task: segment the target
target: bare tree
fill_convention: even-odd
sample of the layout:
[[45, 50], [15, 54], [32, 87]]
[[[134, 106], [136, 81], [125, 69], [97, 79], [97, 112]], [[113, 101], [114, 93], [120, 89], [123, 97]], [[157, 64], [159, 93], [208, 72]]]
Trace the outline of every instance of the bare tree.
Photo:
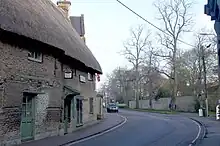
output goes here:
[[162, 22], [163, 22], [164, 29], [164, 33], [158, 35], [159, 37], [160, 44], [165, 48], [162, 48], [168, 51], [164, 51], [160, 50], [160, 53], [157, 53], [156, 55], [165, 59], [167, 62], [170, 68], [169, 68], [168, 72], [166, 72], [162, 70], [161, 73], [163, 73], [169, 78], [172, 80], [172, 86], [173, 84], [172, 91], [171, 104], [171, 108], [173, 108], [175, 104], [177, 93], [177, 85], [178, 83], [177, 78], [177, 74], [176, 70], [177, 64], [176, 62], [178, 53], [180, 51], [178, 48], [178, 41], [183, 33], [185, 32], [189, 32], [189, 26], [191, 26], [192, 22], [192, 18], [189, 12], [190, 9], [193, 3], [187, 0], [157, 0], [157, 1], [154, 5], [158, 10], [159, 14], [159, 18], [158, 19]]
[[131, 29], [131, 37], [125, 42], [124, 47], [123, 54], [128, 61], [132, 64], [135, 71], [135, 94], [136, 104], [136, 108], [139, 108], [139, 84], [141, 77], [139, 71], [139, 69], [140, 65], [144, 63], [145, 61], [146, 48], [148, 44], [149, 40], [150, 33], [148, 32], [145, 33], [144, 30], [143, 26], [140, 25], [136, 28]]
[[[201, 106], [202, 106], [204, 102], [204, 98], [202, 98], [202, 95], [203, 91], [206, 99], [207, 97], [207, 85], [206, 83], [214, 82], [217, 80], [217, 76], [213, 71], [215, 67], [217, 64], [217, 56], [215, 47], [216, 47], [215, 42], [213, 41], [209, 41], [212, 40], [216, 36], [212, 35], [201, 35], [201, 33], [197, 33], [195, 36], [195, 47], [185, 52], [178, 58], [180, 63], [178, 66], [177, 71], [179, 77], [182, 77], [178, 80], [181, 85], [185, 82], [189, 83], [189, 88], [187, 89], [190, 89], [191, 93], [196, 93], [193, 95], [197, 96]], [[204, 31], [208, 34], [212, 34], [207, 31], [208, 30]]]
[[147, 52], [146, 50], [146, 59], [147, 57], [146, 62], [147, 72], [145, 77], [147, 77], [147, 82], [144, 84], [148, 85], [148, 86], [147, 90], [148, 88], [149, 98], [149, 105], [151, 109], [152, 107], [152, 101], [154, 98], [154, 93], [157, 88], [157, 84], [158, 85], [156, 82], [160, 80], [161, 75], [157, 73], [159, 72], [155, 72], [158, 70], [159, 64], [158, 60], [157, 59], [154, 54], [155, 54], [155, 49], [150, 42], [149, 45]]
[[[213, 70], [212, 68], [213, 62], [210, 62], [210, 55], [212, 60], [213, 59], [216, 57], [212, 56], [216, 54], [211, 47], [212, 43], [211, 43], [208, 41], [208, 43], [207, 45], [207, 40], [209, 39], [204, 36], [197, 35], [198, 42], [199, 54], [199, 59], [201, 59], [202, 64], [203, 82], [203, 89], [202, 86], [200, 85], [200, 91], [201, 92], [201, 88], [204, 92], [204, 100], [201, 96], [200, 98], [200, 107], [204, 102], [205, 99], [206, 109], [206, 113], [208, 116], [208, 99], [207, 82], [207, 78], [208, 72], [207, 68], [210, 68], [208, 69]], [[201, 74], [200, 72], [200, 83], [201, 84]], [[202, 94], [200, 93], [199, 92], [200, 96]], [[210, 73], [213, 74], [213, 73], [214, 72]], [[201, 68], [200, 71], [201, 73]]]

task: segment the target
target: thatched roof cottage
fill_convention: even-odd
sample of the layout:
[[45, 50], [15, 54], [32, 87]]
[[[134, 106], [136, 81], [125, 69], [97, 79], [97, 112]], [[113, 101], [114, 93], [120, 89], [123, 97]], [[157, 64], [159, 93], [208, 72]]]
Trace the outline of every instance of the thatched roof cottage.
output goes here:
[[79, 127], [84, 126], [90, 122], [96, 120], [96, 116], [99, 112], [99, 102], [96, 97], [95, 88], [95, 74], [101, 74], [102, 70], [97, 60], [76, 31], [72, 26], [64, 11], [59, 8], [49, 0], [1, 0], [0, 3], [0, 144], [17, 144], [29, 140], [34, 140], [56, 135], [60, 135], [74, 131]]

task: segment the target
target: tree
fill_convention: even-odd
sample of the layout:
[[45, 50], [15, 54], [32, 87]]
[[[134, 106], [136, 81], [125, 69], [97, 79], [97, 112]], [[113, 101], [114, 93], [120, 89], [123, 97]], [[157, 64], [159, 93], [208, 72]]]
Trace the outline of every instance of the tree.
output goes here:
[[163, 53], [157, 53], [156, 55], [163, 58], [167, 61], [169, 68], [167, 71], [161, 70], [160, 72], [165, 74], [166, 76], [172, 80], [172, 86], [173, 84], [172, 91], [171, 104], [171, 108], [175, 107], [175, 102], [177, 94], [177, 85], [178, 83], [176, 67], [177, 69], [177, 60], [178, 54], [180, 50], [178, 48], [178, 41], [183, 33], [190, 31], [189, 26], [191, 26], [192, 22], [192, 18], [190, 15], [189, 11], [193, 3], [187, 0], [157, 0], [157, 3], [154, 4], [157, 9], [159, 13], [159, 17], [158, 19], [163, 23], [164, 29], [164, 33], [162, 34], [158, 34], [160, 43], [166, 51], [159, 50]]
[[158, 90], [157, 94], [156, 92], [155, 100], [157, 100], [161, 98], [165, 98], [170, 97], [170, 93], [169, 90], [163, 87], [160, 87]]
[[135, 92], [136, 108], [139, 108], [139, 83], [141, 78], [139, 70], [140, 65], [144, 63], [145, 61], [146, 48], [149, 42], [149, 38], [150, 34], [149, 32], [145, 33], [144, 34], [144, 30], [143, 26], [140, 25], [136, 28], [131, 29], [131, 37], [125, 42], [124, 47], [123, 54], [128, 61], [132, 64], [135, 72]]
[[[200, 67], [200, 74], [199, 79], [200, 85], [199, 89], [200, 89], [198, 94], [201, 95], [201, 90], [204, 91], [204, 94], [206, 102], [206, 111], [208, 115], [208, 103], [207, 98], [208, 100], [207, 82], [207, 78], [208, 72], [207, 68], [211, 70], [211, 74], [213, 74], [213, 67], [212, 69], [213, 64], [214, 63], [209, 60], [210, 59], [214, 60], [213, 59], [217, 57], [213, 57], [217, 54], [213, 50], [211, 46], [212, 46], [212, 44], [208, 44], [208, 45], [205, 44], [207, 39], [205, 36], [197, 35], [198, 44], [199, 58], [200, 60], [198, 61], [202, 62], [202, 70]], [[201, 96], [200, 99], [200, 107], [204, 102]], [[203, 78], [203, 86], [201, 86], [202, 80]], [[201, 76], [203, 73], [203, 77]]]
[[[108, 97], [108, 102], [111, 97], [112, 100], [112, 98], [121, 103], [126, 103], [128, 106], [129, 100], [133, 100], [134, 95], [135, 83], [136, 79], [135, 76], [135, 70], [132, 68], [130, 69], [122, 67], [119, 67], [112, 71], [112, 73], [107, 76], [108, 80], [102, 85], [99, 92], [106, 96], [104, 96], [104, 98]], [[144, 65], [140, 65], [139, 68], [140, 77], [142, 77], [139, 83], [139, 92], [138, 90], [139, 99], [149, 99], [154, 98], [154, 95], [151, 93], [157, 93], [157, 91], [161, 86], [162, 82], [163, 84], [164, 79], [154, 68], [154, 70], [150, 68]], [[150, 69], [150, 74], [149, 72]]]
[[[195, 47], [186, 51], [177, 59], [179, 63], [178, 68], [177, 66], [178, 83], [178, 87], [179, 85], [178, 91], [181, 91], [185, 93], [194, 93], [191, 95], [197, 96], [201, 106], [202, 104], [202, 94], [202, 90], [207, 97], [207, 91], [206, 82], [209, 83], [217, 80], [217, 75], [213, 74], [213, 70], [217, 63], [216, 49], [214, 48], [216, 47], [215, 42], [209, 40], [213, 40], [213, 35], [205, 36], [200, 34], [200, 33], [196, 33], [198, 34], [195, 34]], [[205, 30], [205, 32], [209, 34], [209, 30]], [[187, 86], [185, 85], [188, 84]]]
[[128, 104], [129, 99], [130, 100], [134, 100], [132, 99], [133, 95], [133, 84], [135, 80], [134, 75], [133, 77], [134, 72], [132, 70], [128, 69], [125, 67], [119, 67], [115, 69], [107, 76], [107, 81], [102, 85], [100, 89], [102, 93], [104, 92], [105, 97], [113, 99], [120, 103], [124, 103]]
[[156, 72], [158, 67], [159, 67], [157, 60], [157, 59], [154, 55], [155, 51], [154, 46], [153, 48], [150, 42], [149, 47], [149, 51], [148, 49], [146, 58], [149, 58], [146, 61], [147, 66], [148, 68], [147, 72], [147, 76], [149, 87], [148, 85], [149, 95], [149, 105], [151, 109], [152, 107], [152, 101], [154, 97], [154, 93], [157, 91], [154, 91], [158, 88], [157, 83], [155, 85], [154, 83], [160, 80], [161, 75]]

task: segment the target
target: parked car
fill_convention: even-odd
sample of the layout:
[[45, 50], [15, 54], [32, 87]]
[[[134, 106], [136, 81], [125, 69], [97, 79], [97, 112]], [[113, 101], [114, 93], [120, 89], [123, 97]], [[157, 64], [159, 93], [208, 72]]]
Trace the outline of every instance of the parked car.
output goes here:
[[107, 107], [107, 111], [108, 113], [111, 112], [118, 112], [118, 107], [116, 103], [109, 103]]

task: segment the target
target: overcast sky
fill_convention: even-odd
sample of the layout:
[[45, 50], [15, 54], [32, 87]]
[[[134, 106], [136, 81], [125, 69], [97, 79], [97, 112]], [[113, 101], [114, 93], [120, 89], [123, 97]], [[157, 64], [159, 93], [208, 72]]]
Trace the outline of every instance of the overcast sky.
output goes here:
[[[106, 74], [111, 72], [114, 69], [119, 66], [124, 66], [128, 64], [126, 60], [119, 53], [123, 48], [123, 43], [129, 36], [129, 29], [139, 24], [146, 24], [146, 28], [156, 31], [155, 29], [139, 18], [120, 5], [116, 0], [70, 0], [72, 3], [70, 11], [70, 16], [78, 16], [84, 13], [85, 21], [86, 43], [93, 53], [101, 65], [104, 74], [101, 77], [101, 82], [98, 83], [98, 88], [106, 78]], [[156, 0], [120, 0], [125, 4], [131, 8], [149, 21], [153, 23], [158, 26], [161, 26], [155, 18], [157, 13], [157, 12], [152, 3]], [[192, 11], [195, 15], [195, 25], [193, 30], [195, 31], [206, 26], [209, 30], [213, 28], [213, 22], [211, 22], [210, 17], [203, 14], [204, 10], [204, 6], [207, 2], [207, 0], [194, 0], [196, 3]], [[192, 37], [192, 33], [183, 36], [182, 40], [193, 44]], [[186, 48], [184, 45], [181, 47]], [[154, 41], [153, 38], [152, 36], [152, 41]], [[56, 2], [56, 0], [51, 1]]]

